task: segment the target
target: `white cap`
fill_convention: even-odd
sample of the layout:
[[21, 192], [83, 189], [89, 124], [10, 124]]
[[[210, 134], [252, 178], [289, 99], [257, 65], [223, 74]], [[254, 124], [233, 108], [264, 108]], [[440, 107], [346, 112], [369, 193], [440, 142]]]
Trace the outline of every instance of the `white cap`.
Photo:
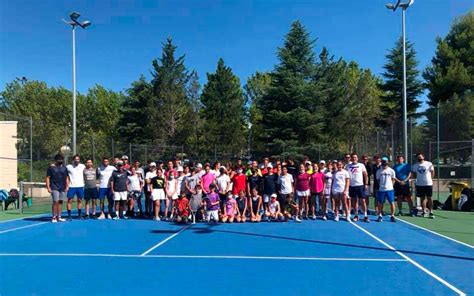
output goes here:
[[324, 160], [320, 160], [319, 163], [320, 164], [325, 164], [326, 162]]
[[278, 194], [274, 193], [272, 194], [271, 195], [272, 199], [274, 196], [276, 199], [277, 195]]
[[184, 170], [182, 166], [178, 166], [177, 168], [177, 172], [183, 172], [183, 170]]
[[150, 167], [155, 166], [156, 168], [156, 163], [155, 162], [151, 162], [149, 165]]
[[273, 166], [270, 162], [267, 166], [267, 168], [273, 168]]
[[198, 163], [196, 166], [196, 168], [202, 168], [203, 167], [201, 163]]
[[128, 161], [128, 156], [127, 155], [123, 155], [121, 159], [124, 160], [122, 159], [127, 159]]

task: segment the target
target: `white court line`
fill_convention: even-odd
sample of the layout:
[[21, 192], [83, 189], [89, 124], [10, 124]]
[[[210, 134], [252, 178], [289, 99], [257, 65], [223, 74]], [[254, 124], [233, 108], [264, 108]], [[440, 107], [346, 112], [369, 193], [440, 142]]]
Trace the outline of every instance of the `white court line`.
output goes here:
[[73, 257], [108, 257], [131, 258], [163, 258], [192, 259], [223, 259], [246, 260], [287, 260], [310, 261], [353, 261], [376, 262], [404, 262], [408, 261], [404, 259], [380, 258], [350, 258], [326, 257], [282, 257], [260, 256], [218, 256], [212, 255], [208, 256], [204, 255], [150, 255], [146, 256], [138, 255], [116, 254], [97, 254], [63, 253], [30, 253], [32, 254], [24, 253], [0, 253], [0, 257]]
[[37, 226], [48, 223], [52, 223], [50, 222], [42, 222], [38, 223], [30, 225], [19, 227], [15, 228], [2, 231], [0, 231], [0, 234], [6, 233], [14, 231], [23, 229], [32, 227]]
[[157, 244], [155, 245], [151, 248], [141, 254], [140, 256], [146, 256], [146, 255], [154, 250], [164, 244], [168, 241], [172, 239], [193, 225], [191, 224], [182, 228], [177, 232], [172, 235], [161, 241]]
[[474, 249], [474, 246], [468, 244], [457, 240], [455, 239], [444, 235], [428, 229], [417, 225], [399, 218], [395, 218], [398, 220], [402, 222], [418, 228], [426, 231], [436, 235], [452, 241], [468, 247]]
[[381, 239], [374, 235], [370, 232], [362, 227], [352, 222], [349, 222], [353, 225], [377, 241], [391, 250], [392, 250], [407, 261], [411, 263], [415, 266], [435, 279], [447, 287], [455, 292], [459, 295], [465, 296], [466, 294], [448, 282], [432, 272], [401, 252], [396, 250], [396, 249]]

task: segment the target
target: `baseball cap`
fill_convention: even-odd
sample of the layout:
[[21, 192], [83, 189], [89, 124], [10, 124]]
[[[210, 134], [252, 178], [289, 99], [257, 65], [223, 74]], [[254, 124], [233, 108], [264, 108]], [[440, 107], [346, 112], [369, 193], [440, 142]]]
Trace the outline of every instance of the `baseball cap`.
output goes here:
[[154, 162], [152, 162], [148, 165], [151, 167], [156, 167], [156, 163]]
[[203, 167], [201, 163], [198, 163], [196, 166], [196, 168], [202, 168]]
[[382, 157], [381, 161], [382, 159], [382, 162], [387, 162], [390, 160], [386, 157]]
[[129, 159], [127, 155], [123, 155], [121, 159], [124, 160], [124, 159], [128, 160]]
[[267, 168], [273, 168], [273, 166], [270, 162], [267, 166]]
[[120, 161], [117, 161], [116, 165], [120, 165], [119, 166], [123, 165], [123, 161], [119, 160]]
[[177, 168], [177, 172], [183, 172], [183, 167], [182, 166], [178, 166]]
[[277, 195], [277, 194], [273, 193], [274, 194], [271, 194], [272, 199], [274, 196], [276, 199]]
[[323, 160], [321, 160], [320, 159], [319, 164], [325, 164], [327, 163]]

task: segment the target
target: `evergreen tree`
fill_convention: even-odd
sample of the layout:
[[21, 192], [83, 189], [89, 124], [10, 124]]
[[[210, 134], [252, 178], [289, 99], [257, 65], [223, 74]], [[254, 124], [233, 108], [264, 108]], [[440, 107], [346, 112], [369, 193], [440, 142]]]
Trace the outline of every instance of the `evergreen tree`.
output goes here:
[[202, 114], [205, 121], [204, 125], [205, 139], [204, 145], [208, 148], [208, 152], [214, 151], [214, 147], [218, 147], [224, 152], [234, 154], [242, 154], [242, 146], [245, 140], [244, 135], [244, 100], [238, 77], [234, 75], [230, 67], [226, 67], [222, 58], [218, 61], [216, 72], [207, 74], [208, 81], [205, 85], [201, 97], [201, 101], [203, 105]]
[[[384, 80], [380, 87], [383, 92], [382, 109], [382, 116], [383, 124], [388, 125], [397, 120], [402, 119], [403, 113], [402, 109], [403, 107], [403, 48], [402, 39], [399, 39], [394, 46], [386, 56], [387, 61], [384, 67], [385, 71], [381, 74]], [[412, 43], [408, 41], [406, 43], [406, 78], [407, 100], [407, 117], [416, 116], [417, 110], [421, 104], [418, 98], [423, 93], [423, 85], [419, 78], [420, 71], [417, 69], [418, 63], [416, 59], [416, 52]]]
[[263, 115], [262, 124], [264, 128], [264, 133], [260, 135], [261, 140], [265, 143], [272, 154], [300, 154], [310, 145], [318, 141], [321, 130], [323, 126], [321, 120], [321, 105], [318, 96], [313, 93], [315, 89], [311, 84], [314, 74], [314, 61], [315, 57], [313, 51], [314, 41], [310, 39], [309, 33], [299, 21], [295, 21], [291, 26], [290, 32], [286, 36], [283, 47], [278, 50], [279, 63], [271, 74], [271, 85], [267, 93], [261, 100], [259, 104]]
[[190, 80], [188, 85], [187, 92], [188, 99], [191, 107], [189, 111], [190, 111], [189, 122], [188, 126], [189, 128], [189, 139], [187, 143], [191, 148], [190, 151], [196, 154], [195, 156], [200, 154], [201, 147], [200, 143], [202, 142], [203, 138], [203, 121], [200, 116], [202, 105], [200, 98], [200, 91], [201, 87], [198, 75], [196, 71], [192, 71], [190, 76]]
[[182, 135], [188, 127], [190, 104], [187, 98], [187, 86], [190, 76], [184, 64], [184, 55], [177, 58], [175, 58], [176, 47], [173, 43], [170, 36], [163, 45], [162, 58], [153, 60], [152, 80], [153, 96], [148, 108], [150, 116], [150, 124], [154, 123], [156, 127], [152, 138], [162, 143], [172, 145], [183, 145], [186, 139]]
[[137, 143], [141, 143], [153, 137], [153, 129], [147, 128], [150, 120], [147, 108], [150, 104], [153, 95], [152, 86], [142, 74], [138, 80], [133, 82], [131, 86], [127, 91], [128, 96], [124, 101], [120, 111], [120, 119], [118, 123], [118, 130], [122, 138], [128, 142]]
[[473, 95], [474, 84], [474, 11], [470, 11], [465, 15], [455, 21], [446, 37], [442, 39], [438, 36], [437, 41], [438, 45], [430, 66], [423, 73], [429, 93], [428, 95], [430, 108], [426, 112], [432, 140], [436, 137], [436, 109], [438, 102], [441, 102], [440, 107], [440, 119], [442, 123], [441, 136], [441, 140], [464, 140], [474, 138], [474, 93]]

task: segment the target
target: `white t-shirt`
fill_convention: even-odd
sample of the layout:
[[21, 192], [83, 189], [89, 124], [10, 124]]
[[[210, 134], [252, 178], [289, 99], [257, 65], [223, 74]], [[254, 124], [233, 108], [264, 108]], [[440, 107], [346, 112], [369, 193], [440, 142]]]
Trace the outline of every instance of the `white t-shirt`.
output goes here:
[[140, 167], [141, 168], [136, 169], [136, 174], [138, 174], [142, 180], [145, 176], [144, 171], [144, 169]]
[[180, 176], [176, 178], [177, 182], [177, 193], [179, 197], [181, 193], [181, 192], [185, 191], [185, 182], [184, 184], [185, 175], [181, 175], [183, 176]]
[[293, 193], [292, 183], [294, 182], [293, 177], [291, 174], [287, 173], [286, 175], [282, 175], [280, 176], [278, 181], [281, 186], [281, 194], [288, 194]]
[[[155, 177], [157, 176], [156, 171], [156, 170], [154, 171], [148, 171], [145, 176], [145, 180], [150, 180]], [[151, 188], [149, 184], [146, 184], [147, 187], [146, 187], [149, 192]]]
[[85, 165], [80, 163], [76, 167], [72, 164], [67, 165], [66, 167], [68, 172], [69, 180], [70, 180], [69, 187], [74, 188], [80, 187], [84, 187], [85, 183], [84, 182], [84, 174], [83, 174], [85, 167]]
[[344, 170], [336, 171], [333, 175], [333, 189], [332, 189], [334, 193], [343, 193], [345, 189], [346, 183], [346, 179], [350, 179], [351, 178], [349, 173], [348, 171], [343, 169]]
[[325, 184], [324, 193], [326, 195], [330, 195], [331, 191], [332, 184], [333, 180], [333, 172], [326, 172], [324, 176], [325, 180]]
[[225, 192], [229, 183], [230, 183], [230, 178], [227, 174], [223, 174], [216, 178], [217, 185], [219, 189], [220, 192]]
[[379, 191], [390, 191], [394, 190], [393, 185], [393, 181], [396, 176], [395, 172], [392, 168], [388, 167], [385, 169], [381, 168], [377, 170], [376, 175], [376, 179], [378, 180], [379, 184]]
[[415, 185], [418, 186], [431, 186], [433, 185], [433, 181], [431, 176], [431, 172], [435, 170], [432, 163], [428, 161], [423, 161], [423, 163], [419, 163], [414, 164], [412, 168], [412, 172], [416, 173], [416, 180]]
[[270, 202], [269, 207], [270, 214], [271, 213], [276, 213], [277, 211], [278, 208], [279, 210], [279, 203], [276, 199], [275, 202]]
[[141, 178], [140, 179], [139, 175], [135, 174], [136, 175], [132, 175], [128, 176], [129, 186], [129, 190], [132, 191], [139, 191], [141, 190], [140, 186], [140, 182]]
[[103, 167], [102, 165], [98, 168], [97, 173], [98, 177], [99, 175], [100, 185], [99, 183], [100, 188], [108, 188], [111, 186], [110, 185], [109, 181], [112, 174], [117, 169], [113, 166], [109, 165], [107, 167]]
[[367, 172], [364, 164], [360, 163], [351, 163], [347, 165], [347, 169], [350, 174], [350, 186], [360, 186], [364, 185], [363, 172]]

